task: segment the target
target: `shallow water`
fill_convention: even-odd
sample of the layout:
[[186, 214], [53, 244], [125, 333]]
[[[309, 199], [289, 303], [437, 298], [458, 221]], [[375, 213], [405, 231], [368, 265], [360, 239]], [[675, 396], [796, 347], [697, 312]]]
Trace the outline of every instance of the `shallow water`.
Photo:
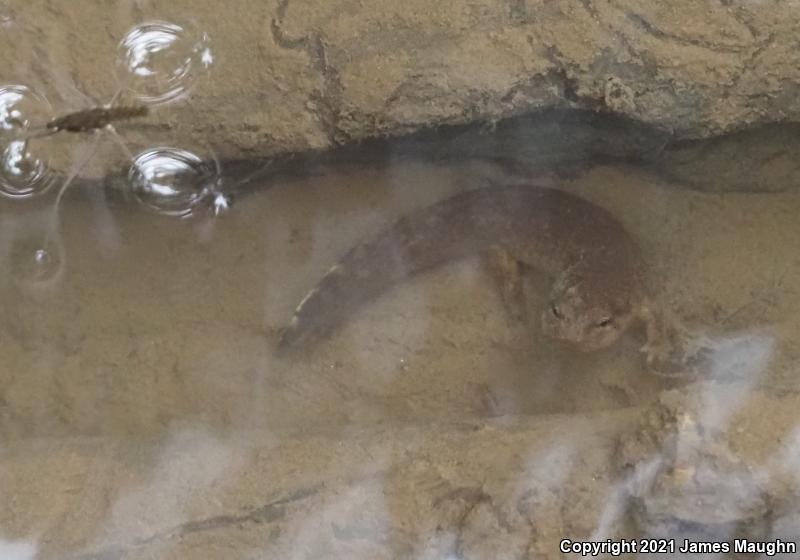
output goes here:
[[[622, 407], [652, 399], [663, 383], [644, 374], [634, 335], [618, 348], [590, 357], [549, 352], [547, 342], [509, 321], [484, 271], [475, 260], [457, 263], [405, 283], [359, 313], [330, 339], [296, 358], [273, 358], [276, 331], [288, 322], [295, 305], [345, 250], [392, 219], [481, 182], [480, 174], [495, 179], [497, 170], [479, 164], [469, 170], [405, 164], [391, 169], [356, 169], [278, 184], [247, 196], [231, 213], [213, 222], [183, 223], [128, 207], [101, 210], [90, 201], [97, 193], [75, 191], [64, 203], [60, 233], [65, 268], [51, 284], [31, 289], [10, 274], [4, 280], [5, 363], [12, 364], [4, 380], [4, 433], [21, 435], [154, 433], [181, 422], [201, 422], [216, 430], [258, 426], [290, 429], [378, 421], [404, 421]], [[768, 313], [770, 306], [749, 295], [795, 273], [778, 254], [765, 254], [762, 247], [789, 248], [780, 238], [797, 234], [791, 209], [797, 196], [703, 195], [672, 189], [630, 169], [600, 168], [567, 186], [615, 211], [637, 235], [656, 269], [671, 271], [662, 289], [679, 314], [698, 320], [747, 304], [750, 312]], [[549, 279], [532, 277], [532, 294], [546, 295]], [[736, 232], [735, 255], [719, 249], [731, 247], [731, 232]], [[724, 291], [713, 276], [724, 269]], [[771, 223], [772, 239], [766, 239], [765, 220]], [[777, 213], [785, 215], [785, 225], [775, 223]], [[706, 278], [696, 287], [688, 278]]]
[[[98, 542], [134, 543], [133, 513], [113, 531], [95, 523], [128, 501], [139, 501], [135, 480], [142, 476], [165, 487], [139, 491], [173, 501], [212, 492], [221, 481], [241, 476], [242, 446], [250, 453], [319, 437], [348, 447], [376, 429], [402, 442], [404, 430], [443, 425], [515, 425], [558, 414], [592, 418], [592, 430], [616, 430], [622, 413], [656, 403], [664, 391], [693, 381], [649, 375], [638, 350], [643, 338], [635, 332], [609, 350], [586, 355], [559, 348], [510, 320], [477, 258], [454, 263], [408, 281], [367, 306], [328, 339], [294, 357], [275, 357], [276, 332], [290, 319], [294, 306], [346, 249], [392, 219], [464, 189], [509, 179], [502, 167], [483, 162], [450, 166], [404, 161], [392, 166], [333, 167], [314, 175], [282, 179], [242, 196], [231, 211], [216, 219], [177, 220], [130, 205], [108, 205], [95, 186], [76, 187], [64, 198], [57, 238], [61, 253], [58, 271], [32, 283], [14, 259], [15, 247], [46, 226], [23, 214], [17, 201], [3, 201], [4, 260], [3, 265], [0, 421], [7, 457], [29, 463], [31, 453], [49, 456], [37, 469], [76, 469], [80, 483], [27, 478], [42, 494], [16, 487], [3, 490], [31, 508], [29, 521], [17, 519], [7, 501], [0, 519], [10, 535], [25, 541], [43, 530], [56, 545], [44, 545], [44, 551], [95, 549]], [[800, 236], [798, 193], [704, 193], [681, 188], [634, 166], [602, 166], [557, 184], [611, 210], [640, 243], [651, 266], [658, 296], [694, 332], [734, 346], [720, 354], [717, 374], [724, 386], [736, 385], [745, 402], [751, 390], [795, 398], [800, 262], [795, 252]], [[131, 454], [132, 480], [116, 491], [105, 474], [95, 481], [82, 462], [107, 452], [80, 450], [82, 445], [114, 447], [114, 456]], [[318, 482], [334, 484], [346, 471], [393, 467], [380, 442], [369, 440], [359, 448], [383, 455], [371, 466], [355, 453], [337, 458], [335, 470], [321, 447]], [[142, 523], [154, 534], [194, 518], [177, 505]], [[93, 512], [55, 524], [42, 508], [53, 491], [67, 512], [78, 506]], [[533, 309], [542, 307], [550, 280], [532, 275], [528, 280]], [[310, 467], [315, 458], [288, 454], [283, 469]], [[522, 447], [533, 459], [554, 443], [551, 439]], [[285, 472], [274, 486], [283, 490], [301, 483]], [[174, 476], [196, 477], [196, 487], [185, 489]], [[742, 404], [725, 398], [718, 405], [735, 413]], [[9, 466], [7, 476], [19, 483], [21, 474]], [[117, 446], [146, 441], [123, 453]], [[184, 466], [164, 466], [164, 455]], [[110, 503], [95, 505], [100, 494]]]

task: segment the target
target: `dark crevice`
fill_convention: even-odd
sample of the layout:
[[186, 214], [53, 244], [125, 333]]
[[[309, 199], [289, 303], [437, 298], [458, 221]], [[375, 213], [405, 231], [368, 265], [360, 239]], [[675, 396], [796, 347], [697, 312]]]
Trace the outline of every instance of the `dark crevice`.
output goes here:
[[338, 71], [329, 61], [327, 48], [321, 36], [315, 35], [310, 42], [309, 48], [315, 68], [322, 77], [323, 81], [323, 90], [312, 93], [312, 100], [317, 106], [319, 119], [328, 137], [335, 144], [342, 144], [350, 140], [349, 136], [342, 131], [339, 122], [341, 115], [342, 86]]
[[544, 52], [544, 58], [550, 62], [553, 68], [544, 75], [550, 82], [560, 85], [561, 97], [567, 101], [585, 109], [600, 110], [605, 108], [604, 98], [583, 95], [579, 93], [579, 82], [575, 75], [577, 69], [570, 70], [569, 65], [564, 62], [565, 58], [555, 46], [547, 48]]
[[319, 492], [320, 486], [316, 486], [299, 490], [283, 498], [275, 500], [241, 515], [220, 515], [196, 521], [191, 521], [170, 529], [159, 532], [149, 537], [137, 539], [130, 543], [106, 548], [89, 553], [72, 556], [70, 560], [113, 560], [124, 557], [130, 552], [138, 548], [175, 539], [179, 539], [191, 534], [201, 532], [251, 524], [266, 524], [275, 522], [284, 518], [286, 514], [286, 506], [299, 502]]
[[270, 23], [271, 34], [275, 43], [282, 48], [289, 50], [302, 50], [306, 52], [313, 67], [322, 79], [322, 87], [310, 94], [310, 100], [316, 109], [315, 114], [320, 125], [330, 142], [335, 145], [345, 143], [350, 137], [340, 129], [339, 122], [341, 111], [342, 86], [338, 72], [330, 63], [327, 48], [321, 33], [314, 33], [297, 38], [291, 38], [282, 30], [283, 22], [289, 8], [289, 0], [280, 0], [276, 9], [276, 13]]
[[641, 31], [658, 39], [673, 42], [687, 46], [692, 46], [706, 49], [715, 52], [739, 53], [747, 47], [741, 46], [724, 46], [696, 39], [684, 37], [669, 33], [659, 29], [639, 14], [628, 12], [626, 15], [628, 20], [635, 24]]
[[735, 90], [743, 77], [748, 73], [755, 70], [756, 62], [758, 58], [763, 52], [767, 48], [773, 43], [775, 36], [771, 33], [756, 47], [748, 58], [744, 63], [741, 71], [734, 78], [724, 92], [724, 97], [729, 97], [731, 92]]
[[526, 0], [507, 0], [509, 16], [511, 20], [520, 23], [525, 23], [529, 21], [529, 17], [526, 4]]
[[599, 21], [599, 15], [592, 3], [593, 0], [580, 0], [580, 2], [592, 18]]

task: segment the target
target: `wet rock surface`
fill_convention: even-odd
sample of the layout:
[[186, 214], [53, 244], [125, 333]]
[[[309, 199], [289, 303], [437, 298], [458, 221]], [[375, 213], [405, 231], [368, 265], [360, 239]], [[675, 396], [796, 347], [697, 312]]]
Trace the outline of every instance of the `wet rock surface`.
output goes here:
[[[758, 438], [776, 456], [790, 451], [792, 443], [775, 435], [792, 426], [775, 420], [789, 420], [798, 398], [752, 392], [743, 411], [723, 426], [703, 423], [708, 391], [726, 390], [721, 384], [703, 383], [669, 391], [654, 406], [583, 415], [547, 415], [419, 426], [359, 428], [288, 437], [240, 433], [232, 437], [187, 430], [162, 441], [91, 439], [32, 440], [5, 453], [0, 464], [0, 481], [5, 489], [0, 518], [7, 537], [27, 535], [33, 526], [38, 528], [41, 558], [221, 558], [225, 557], [362, 558], [558, 558], [561, 539], [577, 541], [649, 537], [731, 542], [735, 538], [785, 538], [796, 526], [797, 479], [788, 474], [794, 466], [764, 459], [751, 443]], [[748, 407], [773, 406], [774, 417], [746, 416]]]
[[238, 1], [225, 7], [191, 2], [122, 4], [116, 11], [98, 0], [64, 3], [42, 0], [33, 3], [7, 2], [0, 58], [11, 71], [4, 79], [41, 86], [60, 115], [90, 103], [75, 88], [101, 102], [109, 101], [119, 86], [113, 70], [119, 42], [132, 25], [150, 20], [182, 23], [189, 19], [212, 39], [213, 66], [193, 87], [190, 101], [166, 105], [150, 119], [150, 131], [172, 130], [187, 139], [210, 139], [224, 157], [280, 154], [325, 148], [373, 137], [394, 137], [426, 128], [472, 122], [493, 123], [505, 118], [547, 108], [582, 108], [620, 115], [669, 131], [678, 138], [707, 137], [757, 124], [796, 119], [800, 111], [797, 91], [800, 75], [795, 37], [800, 14], [792, 3], [744, 2], [653, 2], [649, 0], [522, 0], [442, 1], [432, 9], [428, 2], [353, 1]]

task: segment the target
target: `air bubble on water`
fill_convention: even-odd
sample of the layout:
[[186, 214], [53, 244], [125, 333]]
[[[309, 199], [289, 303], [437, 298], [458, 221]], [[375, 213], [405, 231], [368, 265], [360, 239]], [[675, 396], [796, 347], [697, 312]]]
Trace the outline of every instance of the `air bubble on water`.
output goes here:
[[49, 121], [52, 117], [52, 110], [44, 98], [25, 85], [0, 85], [0, 132], [5, 136], [19, 135], [31, 128], [34, 123], [39, 124]]
[[205, 159], [188, 150], [172, 147], [156, 147], [145, 151], [135, 156], [129, 174], [131, 192], [138, 202], [159, 213], [180, 217], [188, 217], [201, 205], [216, 197], [219, 180], [219, 171], [215, 158]]
[[59, 245], [47, 239], [30, 238], [19, 240], [12, 249], [11, 260], [11, 269], [15, 282], [22, 288], [38, 288], [48, 285], [58, 276], [63, 267], [62, 251]]
[[123, 86], [130, 91], [139, 102], [151, 105], [165, 104], [188, 95], [199, 72], [209, 69], [214, 60], [208, 35], [198, 30], [193, 24], [181, 25], [163, 21], [151, 21], [136, 25], [129, 30], [119, 44], [117, 63], [118, 74]]
[[26, 198], [46, 191], [53, 183], [54, 175], [42, 151], [40, 142], [24, 140], [25, 135], [30, 133], [33, 128], [49, 121], [52, 117], [51, 108], [45, 99], [26, 86], [20, 85], [0, 85], [0, 195], [16, 198]]

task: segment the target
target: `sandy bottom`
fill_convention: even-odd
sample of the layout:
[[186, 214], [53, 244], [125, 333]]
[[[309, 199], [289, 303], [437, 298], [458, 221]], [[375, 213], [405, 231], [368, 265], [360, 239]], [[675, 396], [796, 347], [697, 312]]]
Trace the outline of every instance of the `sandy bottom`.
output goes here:
[[[638, 350], [643, 338], [634, 332], [612, 350], [577, 356], [509, 320], [477, 259], [455, 263], [407, 282], [365, 308], [329, 339], [290, 358], [273, 356], [276, 335], [303, 296], [348, 247], [402, 214], [502, 174], [484, 163], [449, 168], [407, 163], [386, 169], [342, 169], [284, 182], [243, 196], [229, 213], [216, 220], [178, 221], [131, 207], [108, 209], [99, 193], [74, 192], [64, 200], [54, 273], [34, 280], [19, 257], [41, 237], [47, 223], [24, 203], [3, 202], [0, 304], [0, 433], [15, 488], [0, 487], [19, 501], [0, 515], [0, 538], [36, 543], [47, 557], [96, 548], [99, 542], [130, 543], [196, 518], [177, 505], [193, 492], [182, 483], [201, 489], [222, 477], [246, 475], [219, 447], [246, 436], [263, 448], [312, 441], [305, 452], [270, 458], [275, 488], [293, 485], [292, 463], [313, 464], [317, 445], [322, 466], [336, 464], [336, 476], [321, 469], [314, 484], [329, 484], [346, 471], [391, 470], [411, 429], [419, 439], [438, 426], [520, 426], [547, 418], [549, 438], [525, 440], [524, 453], [534, 456], [558, 439], [558, 433], [589, 415], [593, 431], [629, 426], [628, 411], [655, 404], [665, 392], [686, 382], [648, 375]], [[627, 167], [599, 167], [563, 186], [610, 209], [640, 241], [650, 262], [656, 293], [692, 331], [736, 347], [714, 374], [725, 382], [746, 380], [747, 387], [776, 395], [792, 395], [800, 382], [795, 374], [800, 336], [800, 194], [701, 194]], [[124, 523], [111, 529], [103, 520], [135, 498], [137, 485], [155, 476], [165, 480], [157, 494], [175, 500], [141, 535]], [[396, 557], [415, 552], [396, 543], [420, 532], [372, 541], [352, 557]], [[124, 558], [225, 558], [228, 550], [119, 553]], [[508, 473], [485, 471], [478, 486], [449, 498], [475, 503]], [[452, 469], [472, 456], [469, 428], [453, 448], [442, 448]], [[532, 313], [542, 305], [549, 279], [529, 277]], [[237, 550], [259, 550], [277, 536], [264, 529], [257, 540], [236, 540]], [[393, 490], [411, 501], [437, 484], [430, 481]], [[262, 481], [235, 485], [240, 499], [265, 490]], [[113, 446], [114, 465], [83, 462]], [[370, 451], [395, 438], [398, 448], [370, 461]], [[476, 512], [470, 522], [475, 531], [499, 531]], [[164, 466], [164, 454], [190, 461], [177, 470]], [[123, 465], [140, 473], [117, 479], [108, 470]], [[337, 444], [351, 451], [333, 461], [328, 447]], [[599, 520], [594, 516], [575, 531], [591, 534]], [[203, 442], [182, 455], [187, 433]], [[602, 466], [582, 484], [608, 476]], [[323, 557], [313, 546], [299, 557]], [[352, 507], [372, 505], [366, 493]], [[72, 477], [43, 478], [62, 469]], [[556, 529], [537, 540], [559, 536]], [[51, 471], [26, 470], [38, 464]], [[401, 500], [389, 508], [407, 508]]]

